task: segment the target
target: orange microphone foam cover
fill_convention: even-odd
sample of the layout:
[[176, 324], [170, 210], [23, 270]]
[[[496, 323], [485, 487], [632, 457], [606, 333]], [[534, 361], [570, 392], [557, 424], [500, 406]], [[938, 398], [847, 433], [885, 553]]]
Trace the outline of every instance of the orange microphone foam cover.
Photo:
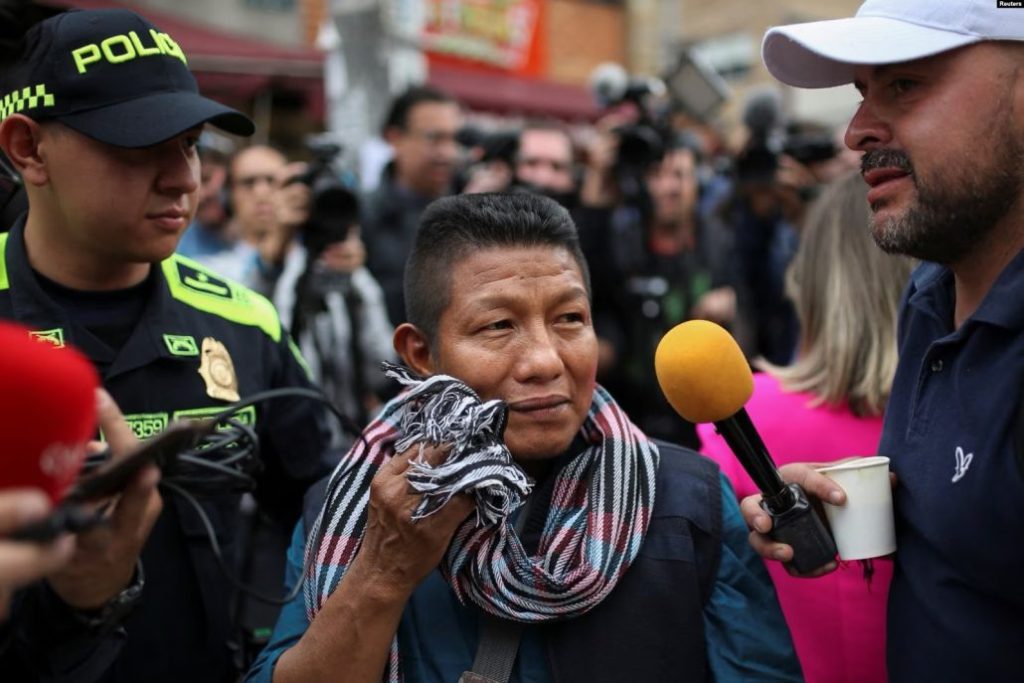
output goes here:
[[655, 370], [661, 388], [671, 406], [685, 419], [694, 423], [716, 422], [731, 417], [743, 407], [753, 392], [753, 378], [748, 364], [737, 343], [725, 329], [714, 323], [702, 320], [692, 320], [680, 324], [668, 331], [660, 341], [655, 354]]

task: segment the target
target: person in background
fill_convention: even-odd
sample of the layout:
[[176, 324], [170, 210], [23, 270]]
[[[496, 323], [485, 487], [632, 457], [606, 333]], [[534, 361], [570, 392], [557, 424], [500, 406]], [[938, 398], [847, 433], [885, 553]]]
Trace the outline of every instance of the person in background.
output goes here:
[[[389, 383], [380, 368], [380, 363], [397, 359], [390, 340], [394, 329], [387, 315], [383, 290], [365, 266], [366, 251], [360, 235], [358, 198], [327, 168], [319, 169], [312, 178], [308, 164], [297, 162], [280, 167], [274, 182], [275, 223], [258, 247], [258, 258], [246, 272], [245, 284], [270, 298], [306, 360], [313, 379], [335, 406], [362, 428], [378, 406]], [[335, 443], [343, 436], [336, 431]]]
[[280, 248], [280, 207], [277, 194], [289, 163], [287, 157], [276, 148], [268, 145], [251, 145], [238, 150], [228, 161], [223, 193], [219, 199], [226, 221], [223, 234], [231, 236], [226, 249], [195, 259], [205, 266], [237, 282], [249, 282], [252, 269], [259, 267], [260, 253]]
[[578, 184], [575, 169], [574, 143], [568, 127], [556, 121], [537, 120], [528, 122], [518, 131], [508, 131], [482, 135], [482, 144], [477, 146], [482, 159], [468, 168], [468, 178], [461, 192], [470, 193], [520, 191], [531, 191], [550, 197], [571, 210], [578, 204]]
[[527, 123], [520, 132], [515, 159], [515, 183], [550, 197], [571, 209], [576, 202], [577, 182], [574, 165], [575, 158], [573, 141], [567, 128], [556, 122], [538, 121]]
[[[745, 407], [777, 464], [808, 461], [829, 462], [849, 456], [876, 454], [882, 427], [882, 417], [897, 362], [896, 319], [900, 295], [912, 271], [913, 261], [877, 250], [866, 227], [870, 218], [865, 196], [867, 188], [856, 173], [832, 183], [810, 207], [801, 242], [787, 275], [787, 293], [793, 301], [801, 329], [797, 358], [791, 366], [759, 365], [766, 371], [754, 375], [754, 393]], [[791, 576], [777, 562], [768, 565], [808, 683], [885, 683], [885, 605], [893, 569], [891, 559], [873, 560], [873, 573], [869, 581], [861, 564], [851, 563], [815, 583]], [[711, 423], [697, 426], [703, 453], [718, 463], [741, 499], [757, 492], [757, 488]]]
[[451, 192], [459, 151], [456, 136], [461, 127], [462, 113], [459, 104], [447, 94], [430, 87], [414, 86], [395, 98], [383, 126], [383, 137], [394, 149], [394, 157], [385, 169], [377, 189], [361, 199], [362, 237], [367, 249], [367, 266], [384, 290], [389, 320], [397, 324], [405, 318], [403, 282], [405, 261], [412, 247], [420, 215], [428, 203]]
[[658, 341], [672, 326], [695, 317], [708, 318], [728, 326], [734, 309], [725, 260], [728, 234], [701, 220], [698, 211], [700, 150], [691, 136], [665, 131], [662, 155], [650, 161], [641, 174], [642, 200], [630, 202], [624, 199], [611, 206], [584, 205], [578, 210], [582, 248], [593, 266], [595, 319], [606, 360], [600, 367], [600, 380], [608, 384], [645, 433], [690, 447], [697, 446], [695, 427], [681, 419], [659, 392], [650, 390], [656, 383], [653, 360]]
[[180, 240], [176, 253], [203, 263], [210, 258], [232, 250], [239, 239], [232, 228], [226, 202], [226, 185], [228, 173], [228, 157], [219, 148], [205, 143], [214, 134], [206, 132], [201, 135], [198, 149], [201, 165], [200, 187], [198, 192], [196, 216]]

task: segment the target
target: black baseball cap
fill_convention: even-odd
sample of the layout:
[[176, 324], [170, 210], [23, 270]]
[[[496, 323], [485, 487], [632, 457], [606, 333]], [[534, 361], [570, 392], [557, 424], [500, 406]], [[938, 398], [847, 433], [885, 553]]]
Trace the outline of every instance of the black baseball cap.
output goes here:
[[36, 25], [25, 35], [25, 46], [19, 58], [0, 79], [0, 121], [17, 112], [38, 121], [55, 120], [95, 140], [120, 147], [135, 148], [158, 144], [205, 122], [235, 135], [250, 136], [255, 130], [251, 120], [239, 112], [199, 95], [197, 83], [187, 65], [187, 58], [173, 38], [134, 12], [125, 9], [67, 10]]

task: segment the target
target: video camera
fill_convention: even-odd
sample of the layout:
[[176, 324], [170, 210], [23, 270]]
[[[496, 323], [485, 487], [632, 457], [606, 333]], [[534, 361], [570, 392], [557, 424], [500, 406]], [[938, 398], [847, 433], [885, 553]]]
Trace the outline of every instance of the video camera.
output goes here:
[[505, 129], [489, 131], [468, 124], [458, 131], [456, 138], [457, 142], [467, 149], [479, 148], [480, 152], [480, 158], [475, 160], [477, 163], [497, 161], [503, 162], [512, 167], [514, 163], [518, 148], [519, 131]]
[[656, 78], [630, 77], [622, 67], [613, 63], [606, 63], [597, 67], [591, 75], [590, 86], [594, 97], [600, 106], [609, 108], [628, 103], [633, 104], [637, 110], [637, 120], [633, 123], [620, 126], [613, 130], [619, 141], [617, 156], [612, 169], [613, 175], [626, 204], [644, 206], [649, 202], [644, 185], [644, 178], [648, 170], [663, 159], [667, 151], [669, 130], [651, 105], [651, 100], [663, 97], [666, 91], [664, 83]]
[[831, 134], [826, 128], [809, 124], [785, 123], [780, 98], [776, 91], [766, 90], [752, 95], [746, 103], [743, 114], [743, 120], [750, 133], [750, 138], [745, 148], [736, 161], [736, 175], [741, 180], [770, 180], [778, 167], [778, 157], [785, 155], [804, 165], [812, 164], [833, 158], [839, 151]]
[[311, 192], [308, 218], [301, 228], [303, 241], [312, 262], [330, 245], [345, 240], [359, 220], [359, 205], [357, 196], [344, 183], [333, 168], [333, 163], [343, 149], [341, 145], [320, 136], [311, 136], [305, 141], [312, 158], [305, 172], [290, 179], [289, 183], [300, 182], [308, 186]]

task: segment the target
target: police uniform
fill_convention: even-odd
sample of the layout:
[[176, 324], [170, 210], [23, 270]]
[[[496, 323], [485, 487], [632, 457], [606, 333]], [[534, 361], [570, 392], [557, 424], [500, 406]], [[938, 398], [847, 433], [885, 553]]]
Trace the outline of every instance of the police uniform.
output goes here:
[[[24, 324], [43, 342], [79, 347], [101, 369], [103, 382], [139, 438], [153, 435], [174, 419], [202, 417], [221, 411], [233, 398], [235, 385], [241, 398], [275, 387], [312, 387], [301, 358], [270, 303], [261, 296], [176, 254], [153, 268], [143, 313], [120, 351], [114, 354], [50, 298], [26, 259], [23, 217], [8, 235], [0, 235], [0, 316]], [[216, 562], [200, 517], [181, 499], [164, 491], [164, 509], [141, 555], [146, 578], [141, 604], [118, 629], [89, 627], [43, 586], [28, 590], [17, 604], [17, 656], [35, 673], [64, 674], [65, 680], [156, 681], [222, 681], [230, 675], [230, 604], [232, 588]], [[256, 426], [264, 470], [255, 496], [287, 524], [297, 519], [305, 489], [330, 470], [323, 406], [309, 400], [284, 399], [242, 410], [241, 420]], [[239, 495], [227, 493], [201, 499], [227, 559], [233, 557]]]

